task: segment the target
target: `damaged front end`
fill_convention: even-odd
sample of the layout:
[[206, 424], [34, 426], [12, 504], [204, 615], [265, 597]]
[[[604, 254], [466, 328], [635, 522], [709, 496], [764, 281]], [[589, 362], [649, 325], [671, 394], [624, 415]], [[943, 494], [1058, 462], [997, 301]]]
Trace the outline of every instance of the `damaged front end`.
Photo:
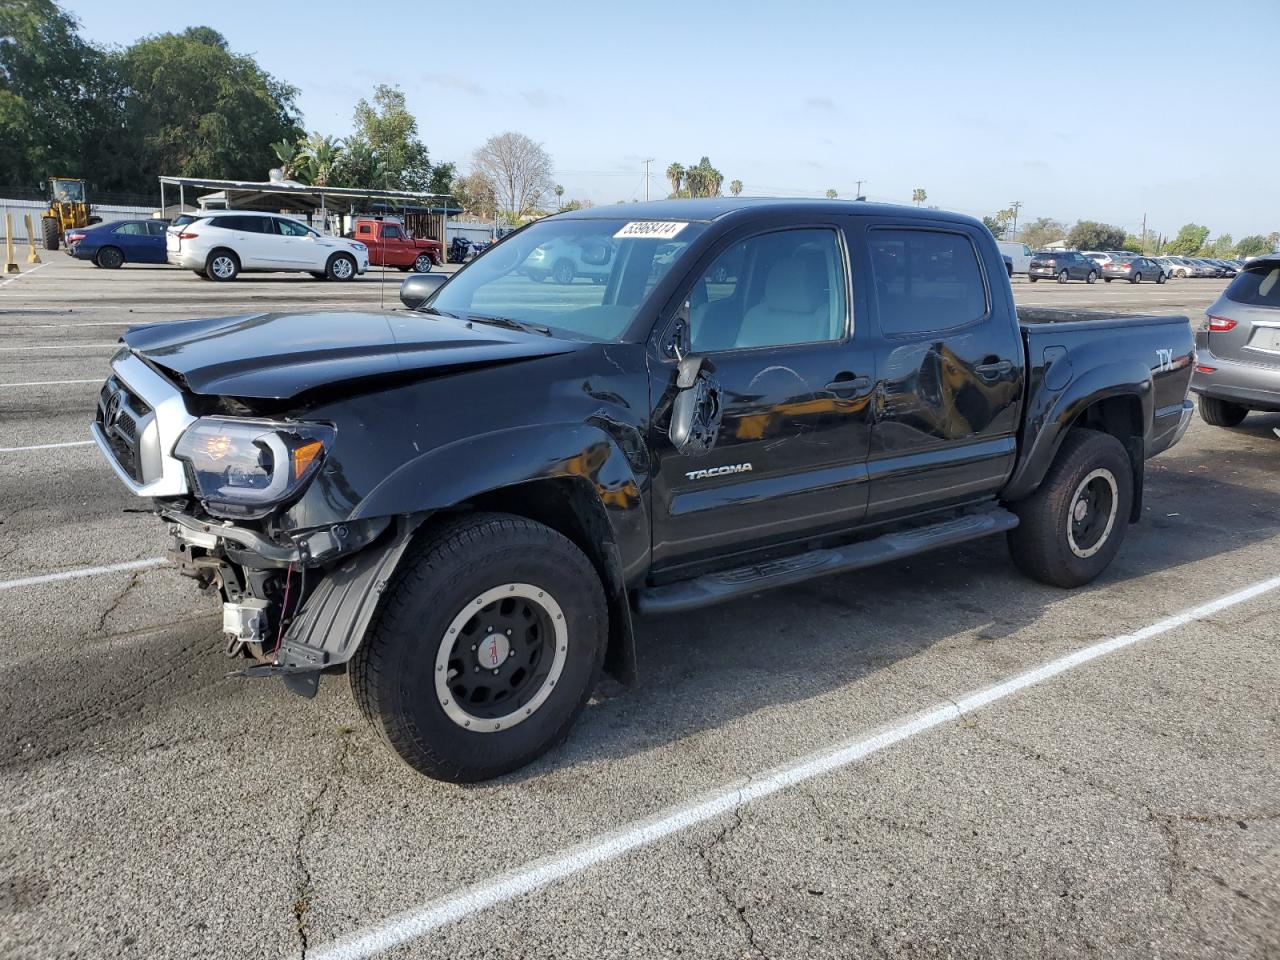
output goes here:
[[137, 495], [154, 498], [157, 514], [170, 525], [169, 556], [180, 571], [221, 596], [228, 654], [257, 660], [246, 675], [281, 675], [290, 688], [310, 696], [316, 693], [320, 672], [344, 664], [354, 652], [372, 616], [379, 596], [422, 517], [416, 516], [366, 518], [301, 529], [282, 523], [283, 512], [300, 498], [322, 468], [337, 433], [334, 424], [237, 415], [189, 402], [180, 389], [127, 348], [112, 358], [112, 374], [103, 387], [91, 431], [96, 443], [123, 482]]

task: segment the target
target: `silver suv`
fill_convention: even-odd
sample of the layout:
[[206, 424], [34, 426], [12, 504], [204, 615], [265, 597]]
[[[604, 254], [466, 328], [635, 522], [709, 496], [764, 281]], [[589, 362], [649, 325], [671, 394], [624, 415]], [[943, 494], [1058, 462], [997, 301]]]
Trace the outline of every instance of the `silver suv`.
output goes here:
[[1202, 418], [1209, 424], [1225, 427], [1237, 426], [1250, 411], [1280, 411], [1280, 255], [1268, 255], [1249, 262], [1208, 309], [1206, 322], [1197, 333], [1197, 361], [1190, 389], [1199, 395], [1199, 407]]

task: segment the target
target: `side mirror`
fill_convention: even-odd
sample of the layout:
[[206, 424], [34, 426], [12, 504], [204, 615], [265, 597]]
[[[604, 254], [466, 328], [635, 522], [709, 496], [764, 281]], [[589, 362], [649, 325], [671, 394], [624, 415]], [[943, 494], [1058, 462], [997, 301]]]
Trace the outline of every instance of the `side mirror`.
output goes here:
[[445, 283], [448, 278], [445, 274], [431, 273], [427, 274], [413, 274], [403, 281], [400, 290], [400, 299], [404, 306], [412, 310], [420, 309], [427, 300]]
[[685, 356], [680, 360], [676, 380], [677, 393], [672, 405], [671, 421], [668, 433], [670, 441], [680, 453], [691, 456], [700, 456], [710, 451], [715, 445], [722, 416], [720, 387], [713, 375], [712, 367], [703, 357]]

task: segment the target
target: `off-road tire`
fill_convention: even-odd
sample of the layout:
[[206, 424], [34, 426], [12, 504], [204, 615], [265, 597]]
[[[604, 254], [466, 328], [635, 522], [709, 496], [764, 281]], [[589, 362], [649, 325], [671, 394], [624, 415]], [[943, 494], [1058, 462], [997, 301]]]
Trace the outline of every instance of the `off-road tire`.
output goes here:
[[[1129, 520], [1133, 494], [1132, 466], [1124, 446], [1114, 436], [1090, 429], [1074, 428], [1067, 436], [1041, 485], [1033, 495], [1009, 506], [1019, 517], [1020, 525], [1006, 535], [1013, 562], [1023, 574], [1042, 583], [1065, 588], [1077, 587], [1092, 581], [1110, 564], [1122, 544]], [[1081, 486], [1097, 470], [1109, 476], [1114, 483], [1114, 511], [1108, 509], [1111, 519], [1089, 556], [1080, 556], [1072, 548], [1068, 533]], [[1105, 482], [1106, 476], [1094, 479]]]
[[[564, 536], [537, 522], [506, 514], [482, 513], [457, 518], [425, 533], [406, 557], [389, 585], [365, 637], [348, 669], [355, 703], [389, 747], [412, 768], [430, 777], [458, 783], [486, 780], [520, 768], [563, 741], [586, 704], [601, 672], [607, 640], [607, 608], [603, 588], [589, 559]], [[436, 660], [451, 624], [474, 599], [504, 584], [529, 584], [550, 595], [563, 613], [568, 648], [561, 671], [542, 705], [507, 729], [485, 732], [465, 728], [447, 713], [435, 690]]]
[[56, 218], [48, 217], [42, 218], [42, 231], [44, 247], [48, 250], [54, 251], [58, 250], [61, 237], [61, 232], [59, 222]]
[[1238, 426], [1248, 415], [1249, 409], [1241, 405], [1224, 400], [1201, 395], [1198, 399], [1198, 405], [1200, 416], [1207, 424], [1218, 427], [1230, 428]]

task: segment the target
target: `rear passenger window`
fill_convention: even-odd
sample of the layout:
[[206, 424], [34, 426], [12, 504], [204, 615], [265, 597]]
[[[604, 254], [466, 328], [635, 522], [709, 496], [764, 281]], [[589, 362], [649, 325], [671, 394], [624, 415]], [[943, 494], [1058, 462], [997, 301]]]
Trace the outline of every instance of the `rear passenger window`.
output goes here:
[[829, 341], [844, 337], [847, 325], [844, 255], [835, 230], [806, 229], [777, 232], [754, 237], [729, 247], [711, 265], [690, 291], [690, 337], [695, 353]]
[[906, 335], [952, 328], [978, 320], [987, 313], [986, 287], [972, 242], [963, 234], [933, 230], [875, 229], [868, 232], [873, 275], [883, 332], [889, 336]]
[[143, 225], [135, 222], [126, 222], [114, 228], [113, 232], [117, 234], [126, 235], [144, 235], [145, 231]]

